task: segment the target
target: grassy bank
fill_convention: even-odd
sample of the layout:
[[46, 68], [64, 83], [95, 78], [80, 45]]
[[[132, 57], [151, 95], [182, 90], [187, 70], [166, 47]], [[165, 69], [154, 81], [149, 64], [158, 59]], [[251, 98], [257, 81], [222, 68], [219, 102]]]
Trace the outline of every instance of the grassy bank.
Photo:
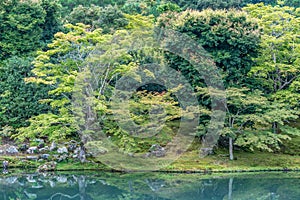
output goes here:
[[179, 159], [169, 166], [168, 169], [175, 170], [208, 171], [218, 172], [235, 171], [253, 171], [276, 170], [296, 170], [300, 169], [300, 156], [293, 156], [285, 154], [279, 154], [264, 152], [255, 153], [247, 152], [236, 152], [235, 154], [236, 160], [230, 161], [226, 153], [224, 152], [218, 152], [218, 154], [210, 156], [203, 158], [199, 158], [197, 151], [192, 151], [186, 153]]
[[[204, 158], [200, 158], [197, 151], [189, 151], [184, 154], [177, 160], [167, 167], [162, 169], [162, 171], [177, 172], [237, 172], [252, 171], [281, 170], [285, 171], [290, 170], [300, 170], [300, 156], [295, 156], [284, 154], [279, 154], [264, 152], [251, 153], [251, 152], [235, 152], [236, 160], [230, 161], [225, 151], [220, 151], [215, 154]], [[92, 162], [84, 163], [84, 164], [70, 160], [67, 162], [61, 162], [57, 164], [56, 171], [65, 171], [88, 170], [112, 170], [101, 163]], [[36, 161], [25, 161], [22, 156], [15, 157], [11, 156], [1, 156], [0, 161], [8, 160], [10, 164], [10, 168], [14, 168], [20, 170], [34, 170], [43, 163]]]

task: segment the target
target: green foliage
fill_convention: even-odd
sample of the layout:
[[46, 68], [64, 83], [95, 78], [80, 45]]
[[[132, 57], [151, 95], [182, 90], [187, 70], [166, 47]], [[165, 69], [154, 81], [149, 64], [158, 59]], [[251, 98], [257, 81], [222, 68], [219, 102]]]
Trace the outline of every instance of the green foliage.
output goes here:
[[45, 43], [49, 43], [53, 38], [54, 34], [60, 31], [61, 31], [62, 27], [61, 16], [61, 11], [62, 7], [59, 3], [58, 0], [41, 0], [40, 4], [41, 6], [44, 10], [46, 14], [45, 17], [45, 22], [40, 26], [43, 30], [43, 34], [41, 38], [41, 40]]
[[36, 49], [41, 46], [40, 40], [42, 37], [43, 30], [41, 27], [45, 21], [45, 16], [46, 14], [40, 4], [29, 1], [23, 1], [14, 0], [10, 1], [1, 1], [0, 4], [0, 59], [7, 58], [13, 55], [21, 55], [32, 51]]
[[80, 5], [80, 6], [74, 8], [74, 9], [66, 18], [67, 22], [72, 24], [81, 23], [88, 25], [91, 25], [91, 28], [94, 29], [101, 28], [104, 34], [105, 33], [110, 33], [116, 30], [124, 28], [128, 23], [128, 21], [118, 7], [109, 5], [103, 8], [98, 6], [86, 7], [84, 7]]
[[80, 6], [74, 8], [70, 14], [66, 17], [66, 22], [76, 25], [74, 24], [78, 23], [82, 23], [88, 25], [92, 25], [90, 26], [94, 27], [101, 15], [102, 8], [98, 6], [88, 7], [83, 7], [82, 5], [78, 5]]
[[46, 111], [46, 110], [50, 108], [46, 105], [41, 105], [39, 102], [40, 99], [45, 98], [48, 88], [42, 86], [38, 86], [34, 84], [26, 84], [23, 79], [33, 75], [30, 71], [32, 68], [32, 58], [29, 57], [25, 58], [13, 57], [7, 60], [6, 60], [0, 64], [0, 127], [2, 128], [7, 125], [12, 127], [17, 128], [28, 125], [26, 120], [33, 116], [37, 115]]
[[[234, 139], [237, 146], [246, 147], [252, 150], [258, 149], [261, 150], [266, 150], [271, 152], [275, 149], [279, 149], [281, 144], [286, 140], [290, 138], [291, 135], [300, 135], [300, 130], [291, 127], [285, 122], [297, 119], [299, 114], [297, 111], [287, 109], [283, 106], [274, 102], [270, 101], [262, 95], [262, 92], [257, 90], [252, 91], [247, 88], [231, 88], [226, 89], [227, 100], [224, 104], [226, 111], [226, 118], [224, 128], [220, 134]], [[210, 95], [217, 98], [221, 95], [221, 91], [203, 88], [198, 88], [200, 94], [205, 96]], [[272, 125], [274, 121], [277, 123], [281, 131], [277, 134], [273, 134]]]
[[285, 0], [284, 3], [284, 5], [292, 7], [299, 8], [300, 6], [300, 1], [298, 0]]
[[173, 0], [171, 1], [177, 4], [181, 7], [185, 9], [192, 9], [201, 10], [209, 8], [214, 9], [226, 9], [235, 7], [239, 7], [240, 3], [241, 5], [241, 0], [195, 0]]
[[[254, 5], [250, 5], [244, 8], [252, 16], [258, 19], [258, 23], [263, 29], [262, 42], [260, 46], [260, 55], [256, 61], [257, 65], [251, 69], [251, 75], [259, 80], [260, 86], [268, 96], [270, 100], [280, 104], [283, 109], [299, 111], [300, 105], [299, 101], [300, 95], [299, 91], [300, 79], [300, 64], [299, 60], [300, 46], [300, 39], [298, 36], [300, 28], [300, 21], [298, 9], [290, 7], [277, 5], [278, 6], [266, 6], [262, 4], [258, 4]], [[274, 132], [278, 132], [278, 122], [275, 120], [273, 126]], [[274, 119], [276, 119], [275, 114]]]
[[9, 1], [1, 1], [0, 4], [0, 58], [3, 59], [9, 58], [11, 56], [23, 56], [44, 46], [45, 42], [49, 42], [53, 37], [54, 33], [60, 30], [61, 26], [60, 17], [60, 5], [55, 1], [46, 0], [36, 1], [27, 0], [23, 1], [15, 0]]
[[[243, 147], [253, 150], [257, 149], [271, 151], [278, 150], [283, 142], [300, 135], [300, 131], [291, 122], [299, 120], [300, 112], [300, 40], [299, 35], [300, 21], [299, 0], [273, 0], [201, 0], [196, 1], [168, 0], [123, 0], [50, 0], [30, 1], [9, 0], [0, 2], [0, 136], [15, 138], [21, 140], [45, 137], [51, 140], [63, 140], [69, 137], [80, 139], [91, 149], [99, 154], [108, 150], [101, 138], [104, 133], [121, 152], [146, 152], [152, 144], [157, 143], [163, 146], [173, 139], [174, 131], [165, 125], [185, 115], [192, 118], [194, 113], [180, 108], [173, 93], [161, 85], [150, 84], [140, 87], [128, 102], [121, 102], [116, 108], [111, 100], [116, 82], [123, 76], [130, 74], [136, 82], [142, 82], [141, 66], [155, 62], [171, 67], [186, 77], [194, 88], [198, 90], [201, 114], [198, 136], [205, 136], [208, 127], [212, 96], [218, 98], [223, 94], [211, 88], [205, 89], [204, 80], [189, 62], [178, 56], [151, 47], [153, 40], [152, 36], [154, 24], [181, 32], [191, 37], [208, 52], [221, 72], [227, 95], [225, 128], [218, 134], [234, 140], [236, 146]], [[135, 49], [130, 45], [139, 39], [143, 42], [134, 44], [139, 47], [146, 43], [152, 48]], [[156, 134], [145, 139], [137, 136], [150, 132]], [[144, 74], [155, 77], [151, 71], [143, 71]], [[129, 112], [124, 112], [122, 106], [129, 106]], [[121, 119], [114, 119], [117, 113]], [[62, 23], [68, 23], [63, 28]], [[136, 128], [129, 122], [134, 122]]]
[[[171, 2], [178, 4], [181, 8], [186, 9], [190, 9], [203, 10], [208, 8], [216, 10], [217, 9], [221, 9], [240, 8], [245, 6], [248, 4], [252, 4], [263, 3], [267, 5], [276, 5], [277, 1], [278, 0], [171, 0]], [[287, 0], [285, 4], [299, 5], [295, 2], [297, 2], [297, 0], [293, 3], [292, 3], [288, 0]]]
[[[83, 25], [77, 26], [67, 25], [66, 27], [73, 31], [66, 33], [57, 33], [53, 42], [48, 45], [49, 50], [38, 52], [38, 56], [35, 58], [33, 71], [34, 76], [26, 78], [26, 81], [33, 84], [36, 83], [52, 88], [49, 92], [47, 97], [40, 101], [49, 105], [50, 105], [53, 111], [49, 110], [49, 113], [39, 113], [39, 115], [30, 119], [30, 126], [21, 128], [18, 130], [19, 134], [15, 136], [22, 141], [28, 137], [33, 138], [40, 136], [47, 136], [51, 140], [56, 140], [61, 139], [73, 134], [79, 129], [79, 125], [70, 109], [71, 95], [73, 89], [75, 78], [78, 72], [79, 68], [78, 68], [97, 41], [101, 40], [101, 33], [98, 29], [91, 33], [86, 31], [87, 26]], [[91, 46], [86, 47], [85, 43]]]
[[[76, 26], [69, 24], [65, 26], [70, 30], [68, 33], [57, 33], [53, 42], [48, 45], [49, 50], [43, 51], [39, 51], [34, 63], [33, 76], [25, 79], [27, 82], [41, 84], [51, 87], [48, 98], [41, 100], [41, 102], [49, 104], [53, 110], [46, 114], [41, 114], [30, 119], [30, 126], [19, 129], [19, 133], [16, 138], [23, 140], [27, 137], [33, 138], [39, 135], [45, 136], [52, 140], [63, 138], [74, 134], [78, 136], [82, 136], [91, 132], [92, 128], [87, 127], [86, 123], [88, 119], [84, 118], [77, 119], [81, 116], [91, 116], [94, 112], [91, 106], [98, 108], [94, 111], [102, 115], [105, 111], [107, 94], [112, 94], [109, 92], [111, 82], [117, 74], [122, 74], [125, 70], [128, 71], [135, 65], [129, 65], [131, 58], [123, 44], [115, 45], [113, 49], [110, 48], [113, 43], [113, 38], [118, 38], [125, 41], [131, 38], [128, 38], [125, 31], [117, 31], [114, 36], [102, 34], [101, 29], [88, 30], [89, 26], [81, 24]], [[87, 101], [79, 101], [79, 105], [75, 108], [71, 105], [71, 97], [73, 93], [81, 91], [86, 86], [93, 93], [76, 96], [73, 98], [87, 98]], [[86, 84], [88, 79], [92, 84], [91, 88]], [[132, 22], [130, 28], [134, 28], [135, 24]], [[97, 81], [99, 77], [103, 80], [101, 82]], [[76, 83], [77, 87], [74, 87], [76, 78]], [[144, 27], [148, 23], [143, 23]], [[112, 59], [111, 55], [116, 55]], [[90, 53], [95, 52], [95, 55]], [[48, 123], [52, 121], [55, 123]]]
[[[219, 10], [215, 11], [211, 10], [205, 10], [201, 12], [188, 10], [178, 14], [174, 13], [163, 14], [158, 20], [160, 26], [165, 26], [187, 34], [195, 40], [198, 44], [202, 45], [205, 50], [210, 53], [217, 66], [223, 71], [224, 75], [225, 85], [242, 84], [248, 81], [246, 75], [250, 70], [253, 64], [253, 58], [257, 56], [257, 50], [259, 43], [260, 35], [257, 24], [255, 21], [248, 19], [246, 13], [235, 10], [231, 10], [227, 11], [223, 10]], [[197, 86], [203, 82], [202, 78], [188, 62], [176, 56], [170, 55], [167, 59], [170, 66], [181, 72], [191, 82], [194, 87]]]
[[260, 51], [261, 54], [257, 60], [257, 66], [252, 69], [251, 72], [254, 76], [261, 77], [264, 81], [264, 85], [266, 93], [275, 93], [281, 90], [286, 90], [295, 81], [299, 81], [300, 68], [298, 56], [300, 52], [300, 38], [297, 36], [300, 29], [299, 13], [295, 9], [290, 7], [270, 6], [266, 6], [262, 4], [258, 4], [254, 5], [250, 5], [244, 8], [252, 16], [257, 18], [259, 24], [263, 29], [262, 41]]
[[129, 14], [133, 14], [152, 15], [156, 17], [165, 12], [174, 11], [178, 12], [182, 10], [177, 4], [167, 1], [162, 0], [162, 1], [142, 0], [127, 0], [121, 8], [124, 12]]
[[67, 12], [63, 14], [66, 15], [72, 10], [76, 7], [81, 5], [85, 7], [92, 7], [92, 5], [100, 6], [103, 7], [109, 5], [121, 5], [125, 2], [122, 0], [59, 0], [59, 1], [64, 8], [64, 11]]
[[[121, 151], [130, 152], [147, 152], [152, 144], [159, 144], [165, 146], [170, 141], [174, 135], [173, 131], [167, 126], [168, 122], [178, 119], [182, 116], [182, 109], [178, 107], [178, 103], [171, 96], [171, 92], [163, 93], [156, 93], [144, 91], [139, 91], [134, 94], [127, 105], [121, 103], [117, 105], [118, 108], [112, 105], [114, 109], [108, 112], [115, 114], [110, 116], [109, 116], [105, 122], [105, 132], [109, 135], [119, 148]], [[129, 106], [129, 113], [125, 112], [123, 108]], [[118, 115], [118, 126], [115, 121], [116, 115]]]

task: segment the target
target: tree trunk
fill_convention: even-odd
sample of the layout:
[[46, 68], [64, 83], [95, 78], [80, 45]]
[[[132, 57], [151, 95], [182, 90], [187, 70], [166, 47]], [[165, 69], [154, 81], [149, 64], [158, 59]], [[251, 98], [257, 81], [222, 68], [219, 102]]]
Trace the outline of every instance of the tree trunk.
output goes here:
[[230, 136], [229, 138], [229, 152], [230, 160], [233, 160], [234, 156], [233, 158], [233, 140]]
[[277, 122], [273, 122], [272, 129], [273, 127], [273, 133], [276, 134], [278, 133], [277, 128]]
[[86, 156], [85, 149], [83, 145], [83, 143], [80, 147], [79, 158], [80, 162], [82, 163], [86, 162]]

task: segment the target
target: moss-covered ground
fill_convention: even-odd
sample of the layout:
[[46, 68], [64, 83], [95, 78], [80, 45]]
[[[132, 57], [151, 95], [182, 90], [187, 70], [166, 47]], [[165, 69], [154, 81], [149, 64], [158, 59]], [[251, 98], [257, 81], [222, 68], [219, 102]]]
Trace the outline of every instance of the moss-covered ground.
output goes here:
[[[239, 151], [235, 152], [235, 160], [230, 161], [225, 150], [220, 150], [215, 153], [217, 154], [200, 158], [197, 150], [193, 150], [185, 153], [177, 160], [168, 166], [162, 169], [162, 171], [177, 172], [225, 172], [236, 172], [251, 171], [280, 170], [284, 171], [291, 170], [300, 170], [300, 155], [291, 155], [280, 153], [256, 152], [245, 152]], [[98, 162], [89, 162], [84, 164], [70, 160], [67, 162], [61, 162], [57, 164], [57, 171], [93, 170], [110, 170], [110, 168]], [[23, 157], [4, 156], [0, 157], [0, 161], [8, 160], [10, 164], [10, 168], [14, 168], [22, 170], [34, 170], [43, 163], [36, 161], [25, 161]]]

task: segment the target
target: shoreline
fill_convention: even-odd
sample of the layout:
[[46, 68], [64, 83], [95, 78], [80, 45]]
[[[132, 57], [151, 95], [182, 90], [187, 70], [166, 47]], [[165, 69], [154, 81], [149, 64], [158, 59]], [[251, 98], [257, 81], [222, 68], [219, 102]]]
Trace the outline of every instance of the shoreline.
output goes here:
[[36, 171], [39, 167], [48, 163], [55, 162], [55, 167], [48, 170], [40, 171], [45, 172], [51, 171], [58, 172], [84, 171], [103, 172], [130, 173], [145, 173], [149, 172], [158, 173], [197, 174], [205, 174], [220, 173], [224, 174], [231, 173], [244, 173], [267, 172], [300, 172], [300, 156], [296, 155], [280, 154], [264, 152], [259, 152], [255, 153], [251, 152], [240, 152], [236, 153], [236, 160], [230, 161], [224, 152], [220, 151], [213, 155], [208, 156], [204, 158], [199, 158], [197, 151], [191, 151], [185, 153], [177, 160], [168, 166], [161, 168], [158, 170], [134, 170], [118, 169], [120, 170], [113, 169], [101, 163], [100, 160], [89, 158], [87, 163], [81, 163], [76, 160], [70, 159], [66, 161], [58, 162], [54, 160], [49, 160], [41, 162], [36, 160], [25, 160], [25, 156], [1, 156], [0, 159], [1, 164], [5, 160], [9, 161], [9, 166], [8, 170], [23, 172], [24, 171]]

